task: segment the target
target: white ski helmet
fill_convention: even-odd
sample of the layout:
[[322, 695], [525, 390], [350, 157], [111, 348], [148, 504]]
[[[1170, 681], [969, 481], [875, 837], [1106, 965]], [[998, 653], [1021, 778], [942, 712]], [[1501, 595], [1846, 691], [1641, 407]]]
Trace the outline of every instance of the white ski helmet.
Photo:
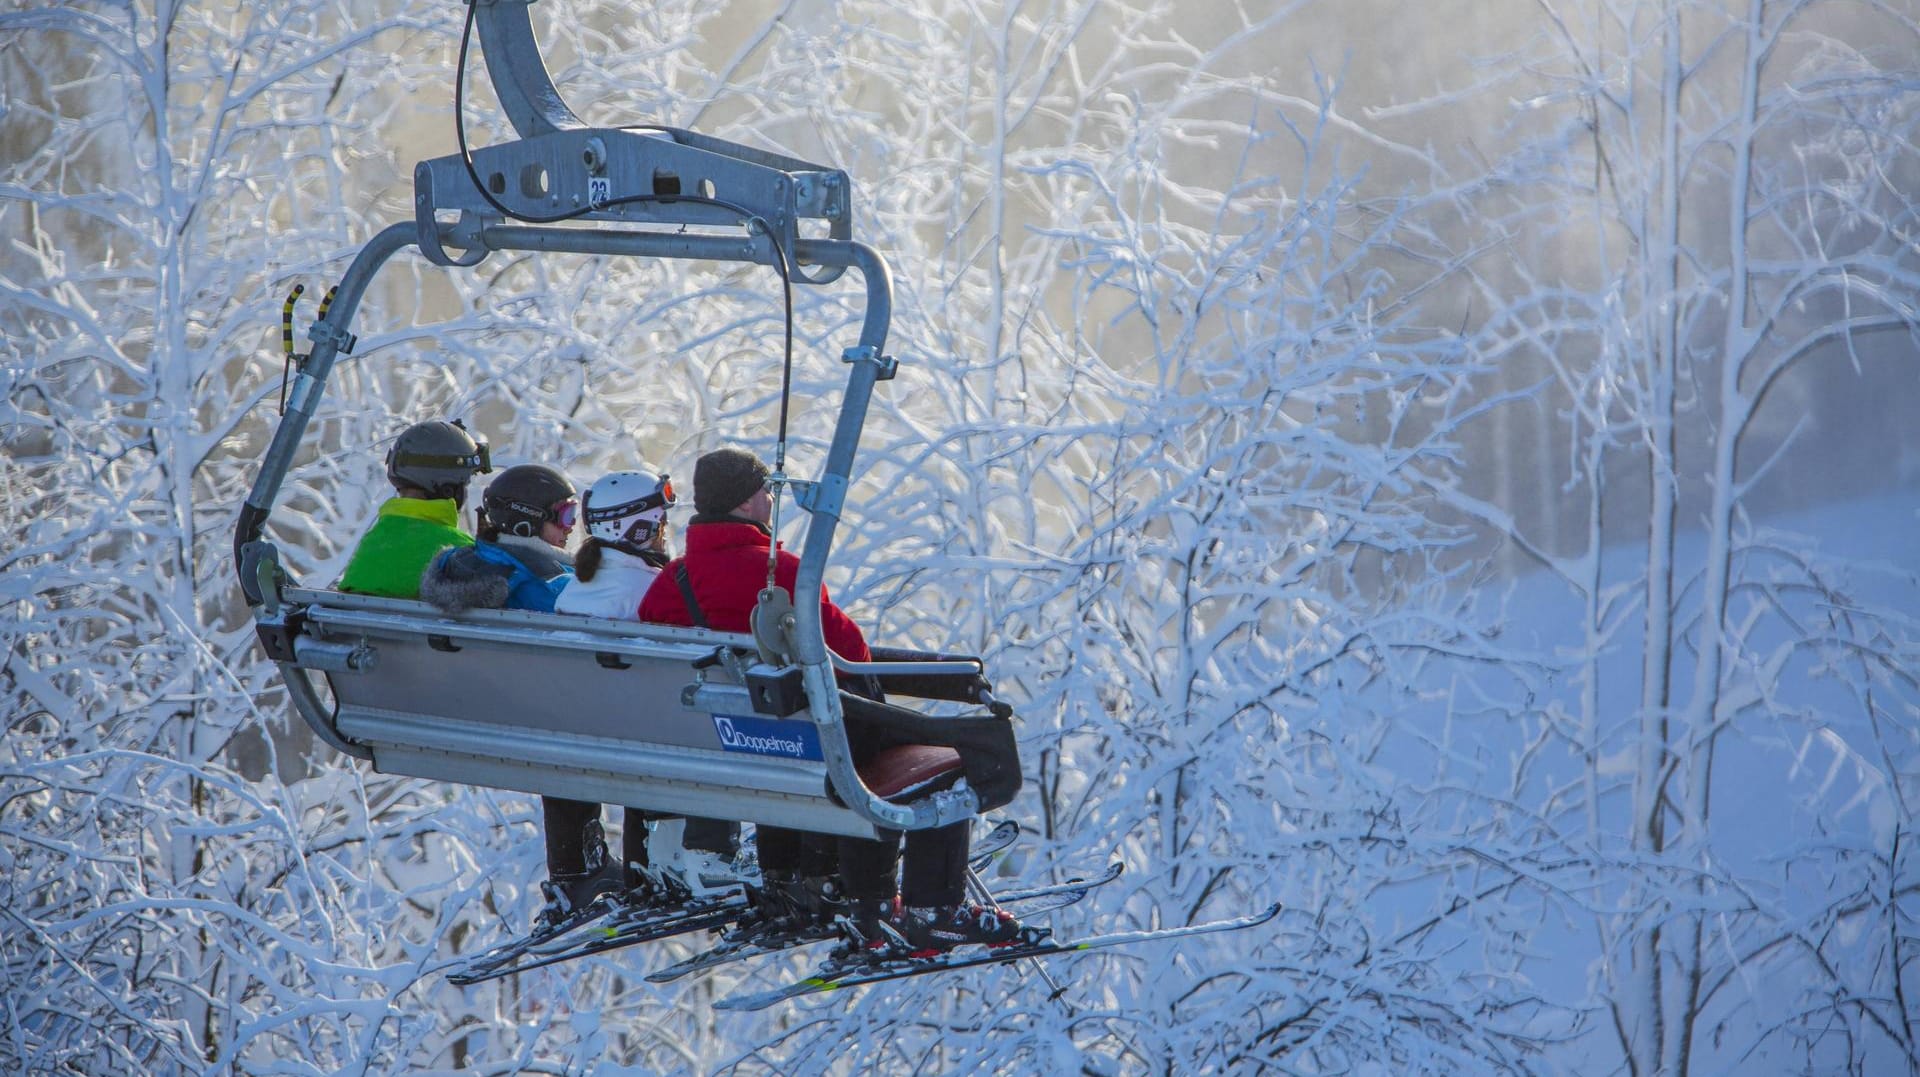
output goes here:
[[589, 535], [615, 547], [646, 548], [665, 524], [668, 508], [677, 501], [669, 476], [643, 471], [612, 472], [593, 483], [582, 498], [583, 516]]

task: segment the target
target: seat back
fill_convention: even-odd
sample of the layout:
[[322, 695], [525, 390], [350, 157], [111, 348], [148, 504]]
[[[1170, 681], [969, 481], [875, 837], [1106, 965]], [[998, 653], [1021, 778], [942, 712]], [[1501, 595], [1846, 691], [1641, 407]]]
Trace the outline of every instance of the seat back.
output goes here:
[[876, 828], [832, 798], [816, 725], [806, 712], [781, 720], [758, 715], [740, 679], [714, 656], [723, 646], [753, 651], [747, 635], [564, 615], [484, 610], [448, 617], [424, 603], [326, 591], [288, 590], [285, 598], [305, 610], [294, 664], [325, 673], [334, 697], [337, 733], [367, 749], [378, 771], [679, 814], [777, 824], [804, 830], [871, 837]]

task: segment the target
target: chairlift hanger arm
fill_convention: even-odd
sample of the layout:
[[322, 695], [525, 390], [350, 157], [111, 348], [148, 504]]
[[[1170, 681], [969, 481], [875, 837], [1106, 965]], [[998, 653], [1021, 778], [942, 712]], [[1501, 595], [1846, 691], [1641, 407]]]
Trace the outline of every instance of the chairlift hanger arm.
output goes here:
[[[636, 189], [614, 195], [637, 200], [615, 210], [656, 224], [739, 225], [739, 214], [719, 211], [709, 201], [690, 198], [665, 201], [661, 188], [668, 174], [692, 190], [710, 181], [716, 194], [744, 194], [762, 204], [739, 203], [768, 224], [792, 260], [829, 267], [829, 274], [811, 281], [825, 284], [849, 264], [862, 267], [870, 300], [861, 344], [881, 348], [891, 309], [870, 301], [891, 295], [885, 265], [872, 251], [850, 241], [850, 201], [845, 173], [687, 132], [657, 127], [653, 134], [585, 129], [560, 97], [540, 56], [528, 13], [533, 0], [473, 0], [470, 14], [482, 40], [495, 90], [522, 141], [479, 151], [502, 179], [532, 189], [546, 184], [546, 202], [572, 207], [576, 185], [585, 200], [597, 157], [602, 174], [618, 166]], [[467, 247], [472, 265], [490, 249], [568, 250], [770, 263], [777, 255], [766, 238], [661, 233], [648, 240], [576, 228], [573, 236], [500, 234], [481, 244], [473, 237], [498, 217], [465, 175], [449, 176], [449, 158], [416, 169], [416, 221], [386, 228], [360, 252], [342, 280], [332, 308], [310, 333], [314, 343], [290, 394], [288, 407], [237, 522], [234, 545], [237, 566], [244, 544], [258, 539], [338, 353], [353, 339], [345, 332], [373, 275], [410, 240], [434, 261], [452, 265], [444, 244]], [[796, 223], [802, 215], [829, 219], [832, 233], [825, 241], [799, 238]], [[679, 172], [649, 167], [649, 156], [680, 166]], [[256, 583], [242, 579], [249, 603], [260, 602]], [[446, 210], [460, 213], [458, 222], [438, 219]], [[745, 191], [722, 189], [715, 174]]]
[[[646, 222], [682, 228], [754, 225], [766, 229], [793, 261], [786, 268], [787, 276], [821, 285], [838, 278], [839, 267], [811, 276], [799, 270], [796, 248], [804, 219], [823, 222], [829, 239], [851, 238], [850, 184], [844, 171], [677, 128], [647, 124], [616, 128], [586, 127], [561, 98], [541, 58], [528, 13], [532, 0], [468, 0], [468, 28], [463, 35], [454, 104], [459, 153], [419, 163], [415, 171], [416, 217], [422, 251], [439, 265], [468, 265], [479, 259], [472, 251], [457, 259], [441, 249], [438, 226], [452, 215], [547, 224], [581, 220]], [[466, 143], [464, 104], [466, 44], [477, 29], [496, 94], [520, 138], [498, 145], [471, 150]]]
[[[587, 127], [567, 105], [548, 72], [531, 25], [530, 7], [538, 0], [470, 0], [473, 25], [479, 36], [493, 89], [517, 134], [524, 139]], [[639, 125], [621, 130], [652, 131], [697, 149], [734, 157], [767, 168], [785, 171], [826, 170], [802, 160], [739, 145], [691, 131], [667, 126]]]
[[514, 128], [523, 139], [586, 126], [572, 112], [553, 83], [539, 51], [531, 23], [530, 6], [536, 0], [467, 0], [474, 29], [478, 32], [495, 93]]

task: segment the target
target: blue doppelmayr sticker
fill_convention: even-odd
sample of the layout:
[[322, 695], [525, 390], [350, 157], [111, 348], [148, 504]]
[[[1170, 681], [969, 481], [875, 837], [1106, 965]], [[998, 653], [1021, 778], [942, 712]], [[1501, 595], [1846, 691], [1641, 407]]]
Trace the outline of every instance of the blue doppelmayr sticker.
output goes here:
[[720, 744], [727, 751], [817, 761], [823, 760], [817, 729], [811, 722], [802, 720], [779, 720], [716, 714], [712, 718]]

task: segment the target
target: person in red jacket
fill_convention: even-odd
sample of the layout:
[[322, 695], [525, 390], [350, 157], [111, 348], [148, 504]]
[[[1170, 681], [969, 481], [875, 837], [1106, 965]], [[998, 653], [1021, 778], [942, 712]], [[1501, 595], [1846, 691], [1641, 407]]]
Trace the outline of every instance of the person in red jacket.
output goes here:
[[[837, 849], [817, 836], [765, 825], [756, 828], [759, 863], [766, 888], [787, 898], [798, 909], [819, 916], [844, 899], [864, 938], [884, 944], [883, 924], [916, 952], [943, 951], [964, 943], [1004, 943], [1017, 937], [1021, 926], [1009, 914], [965, 901], [965, 878], [971, 823], [963, 822], [907, 834], [904, 876], [896, 886], [895, 875], [901, 864], [901, 834], [890, 830], [881, 840], [838, 838]], [[770, 527], [772, 505], [767, 466], [753, 453], [729, 446], [701, 456], [693, 473], [694, 514], [685, 530], [685, 553], [663, 569], [641, 600], [640, 621], [747, 632], [775, 542]], [[819, 598], [825, 644], [850, 662], [871, 660], [864, 633], [833, 601], [823, 585]], [[781, 548], [775, 559], [775, 582], [791, 595], [800, 563], [795, 555]], [[844, 898], [824, 879], [836, 851]], [[864, 762], [872, 750], [857, 739], [851, 744], [856, 762]]]
[[[771, 532], [772, 497], [765, 485], [768, 468], [749, 451], [727, 448], [703, 455], [696, 464], [694, 479], [694, 514], [685, 531], [685, 555], [666, 566], [642, 598], [637, 615], [641, 621], [682, 625], [695, 624], [674, 577], [681, 566], [686, 565], [694, 597], [708, 625], [724, 631], [748, 631], [750, 615], [766, 582]], [[861, 629], [832, 601], [823, 585], [820, 596], [824, 639], [829, 648], [848, 661], [870, 661], [870, 652]], [[782, 548], [776, 562], [775, 583], [791, 595], [799, 567], [798, 557]], [[736, 504], [716, 511], [716, 507], [749, 487], [751, 492]]]

